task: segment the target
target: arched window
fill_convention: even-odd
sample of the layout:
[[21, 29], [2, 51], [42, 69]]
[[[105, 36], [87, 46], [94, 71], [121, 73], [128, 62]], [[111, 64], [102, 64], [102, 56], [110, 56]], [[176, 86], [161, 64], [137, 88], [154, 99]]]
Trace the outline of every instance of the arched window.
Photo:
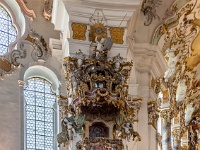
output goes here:
[[4, 55], [8, 52], [8, 48], [10, 44], [16, 40], [17, 35], [17, 31], [15, 26], [13, 25], [12, 20], [9, 14], [4, 8], [4, 7], [0, 5], [0, 34], [1, 38], [0, 39], [0, 56]]
[[54, 134], [55, 128], [55, 117], [54, 110], [53, 108], [56, 101], [55, 93], [52, 93], [51, 86], [51, 84], [46, 80], [42, 78], [35, 78], [35, 77], [27, 80], [27, 85], [24, 90], [25, 110], [25, 122], [26, 146], [26, 150], [54, 150], [55, 138]]

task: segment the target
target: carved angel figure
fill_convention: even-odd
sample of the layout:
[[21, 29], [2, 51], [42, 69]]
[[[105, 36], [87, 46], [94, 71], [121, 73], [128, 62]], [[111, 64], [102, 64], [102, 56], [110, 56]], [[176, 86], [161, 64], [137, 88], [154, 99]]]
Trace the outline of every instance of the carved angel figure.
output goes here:
[[122, 126], [122, 138], [124, 138], [128, 140], [129, 142], [130, 140], [130, 139], [132, 136], [134, 141], [135, 137], [137, 137], [140, 142], [141, 138], [139, 134], [137, 134], [139, 133], [134, 131], [132, 123], [128, 121], [125, 121], [123, 125]]
[[115, 71], [118, 71], [120, 69], [123, 58], [119, 55], [121, 54], [119, 54], [113, 58], [114, 66]]
[[59, 148], [61, 144], [64, 144], [64, 147], [67, 146], [68, 142], [70, 139], [68, 131], [68, 127], [67, 123], [63, 120], [61, 123], [62, 128], [62, 132], [57, 135], [57, 139], [58, 145]]
[[65, 117], [62, 122], [61, 124], [65, 124], [63, 125], [67, 126], [69, 133], [68, 137], [69, 135], [69, 139], [73, 139], [74, 137], [75, 135], [76, 137], [76, 131], [75, 133], [74, 125], [75, 123], [73, 121], [72, 116], [70, 117]]
[[185, 83], [187, 81], [184, 79], [179, 81], [176, 93], [176, 100], [177, 102], [181, 102], [185, 97], [186, 95], [187, 87]]
[[80, 49], [79, 48], [79, 52], [76, 52], [76, 55], [78, 67], [81, 67], [83, 65], [85, 58], [85, 53], [84, 55]]
[[175, 49], [173, 48], [169, 49], [167, 49], [166, 52], [166, 56], [169, 57], [168, 64], [168, 68], [164, 75], [165, 82], [168, 82], [168, 79], [175, 73], [176, 69], [177, 60], [178, 60], [177, 56], [175, 56]]

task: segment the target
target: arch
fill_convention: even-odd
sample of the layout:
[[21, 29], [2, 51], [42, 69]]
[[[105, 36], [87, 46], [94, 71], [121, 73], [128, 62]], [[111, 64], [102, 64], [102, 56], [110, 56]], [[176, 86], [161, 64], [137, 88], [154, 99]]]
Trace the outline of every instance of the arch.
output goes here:
[[52, 92], [51, 88], [52, 84], [44, 78], [36, 77], [32, 77], [27, 80], [28, 84], [24, 90], [24, 103], [25, 101], [24, 109], [25, 117], [24, 115], [25, 131], [26, 135], [25, 136], [25, 149], [47, 149], [51, 150], [55, 149], [55, 137], [56, 129], [55, 127], [57, 122], [56, 119], [56, 111], [54, 111], [54, 109], [56, 102], [56, 98], [55, 93]]
[[2, 6], [6, 11], [8, 13], [11, 20], [11, 24], [15, 27], [17, 31], [17, 35], [14, 41], [11, 41], [13, 42], [9, 44], [7, 53], [3, 54], [5, 55], [12, 51], [12, 50], [15, 46], [19, 40], [25, 32], [26, 27], [26, 23], [24, 15], [23, 15], [19, 6], [16, 1], [5, 0], [0, 2], [0, 6]]
[[[54, 125], [53, 129], [54, 134], [53, 141], [53, 145], [50, 144], [49, 146], [51, 146], [49, 148], [53, 146], [53, 149], [57, 149], [57, 145], [55, 137], [58, 131], [58, 127], [57, 124], [59, 120], [58, 108], [56, 96], [59, 92], [60, 81], [59, 83], [59, 81], [60, 77], [58, 73], [54, 68], [49, 65], [45, 63], [39, 62], [40, 65], [31, 63], [28, 64], [23, 67], [20, 73], [22, 81], [23, 81], [25, 89], [27, 89], [28, 86], [29, 88], [30, 82], [28, 81], [41, 80], [39, 79], [44, 80], [39, 82], [43, 82], [47, 83], [49, 82], [51, 91], [49, 88], [45, 86], [45, 89], [40, 91], [41, 90], [38, 91], [38, 89], [34, 89], [37, 91], [32, 91], [36, 93], [39, 92], [39, 95], [40, 95], [43, 93], [44, 100], [46, 104], [46, 99], [45, 101], [46, 97], [48, 102], [52, 97], [49, 100], [50, 93], [52, 93], [55, 99], [54, 104], [51, 102], [49, 103], [53, 104], [51, 109], [53, 111], [54, 121]], [[27, 104], [27, 95], [29, 99], [31, 97], [34, 97], [34, 98], [36, 102], [38, 98], [40, 99], [42, 98], [38, 96], [36, 97], [35, 98], [34, 95], [30, 96], [28, 95], [30, 94], [26, 94], [24, 93], [23, 101], [24, 103], [24, 134], [24, 148], [26, 149], [28, 143], [27, 142], [27, 138], [29, 139], [28, 142], [30, 142], [30, 135], [27, 135], [27, 130], [26, 132], [27, 124], [27, 110], [26, 110], [28, 106]], [[38, 147], [37, 141], [35, 141], [35, 148]], [[28, 122], [30, 125], [30, 120], [28, 117]], [[41, 141], [41, 142], [46, 143], [46, 142], [42, 141], [46, 139], [46, 138], [42, 140]], [[35, 124], [39, 121], [35, 120]], [[49, 92], [46, 95], [45, 91]], [[48, 148], [48, 144], [47, 143], [47, 147], [44, 148]], [[37, 112], [33, 112], [36, 114], [37, 114]], [[42, 87], [39, 84], [40, 88]], [[46, 128], [44, 125], [44, 129]], [[34, 133], [35, 132], [31, 133], [34, 134]], [[38, 95], [38, 94], [34, 94], [37, 95]], [[44, 110], [46, 109], [45, 107]], [[30, 144], [29, 147], [31, 146]]]
[[58, 90], [60, 85], [60, 81], [58, 79], [57, 75], [50, 69], [44, 66], [36, 65], [34, 66], [32, 66], [27, 69], [24, 73], [23, 80], [25, 82], [27, 82], [28, 79], [32, 77], [40, 77], [44, 78], [49, 81], [52, 85], [52, 91], [56, 93], [60, 92]]
[[17, 27], [19, 31], [19, 36], [21, 37], [25, 32], [26, 27], [26, 23], [25, 18], [17, 2], [15, 1], [5, 0], [0, 2], [2, 3], [0, 4], [4, 5], [4, 6], [11, 15], [13, 17], [11, 17], [13, 22]]
[[0, 43], [0, 55], [3, 56], [9, 52], [9, 45], [15, 41], [16, 41], [17, 33], [17, 29], [13, 23], [11, 17], [10, 13], [6, 10], [4, 6], [0, 5], [0, 23], [1, 21], [0, 32], [1, 36]]

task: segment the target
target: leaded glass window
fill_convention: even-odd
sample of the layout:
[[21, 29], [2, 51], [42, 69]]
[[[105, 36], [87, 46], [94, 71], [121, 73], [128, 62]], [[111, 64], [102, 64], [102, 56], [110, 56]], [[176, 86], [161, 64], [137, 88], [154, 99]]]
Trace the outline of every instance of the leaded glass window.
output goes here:
[[51, 92], [51, 85], [47, 80], [40, 78], [32, 78], [28, 80], [27, 86], [24, 91], [25, 104], [26, 128], [26, 150], [54, 150], [54, 123], [55, 125], [54, 116], [53, 105], [55, 104], [56, 100], [55, 94]]
[[7, 53], [8, 51], [8, 46], [13, 42], [14, 42], [17, 36], [17, 31], [15, 27], [13, 26], [11, 18], [9, 14], [3, 7], [3, 6], [0, 5], [0, 54], [1, 56]]

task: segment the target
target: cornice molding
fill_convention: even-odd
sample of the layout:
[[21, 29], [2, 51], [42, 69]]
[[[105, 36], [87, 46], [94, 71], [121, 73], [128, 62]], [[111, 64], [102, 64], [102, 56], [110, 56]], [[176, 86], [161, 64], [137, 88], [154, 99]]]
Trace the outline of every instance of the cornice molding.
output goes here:
[[133, 15], [136, 16], [135, 14], [139, 13], [140, 3], [136, 1], [125, 0], [128, 1], [129, 1], [129, 3], [118, 1], [113, 2], [103, 0], [103, 1], [77, 0], [63, 0], [63, 2], [68, 13], [69, 13], [71, 23], [72, 22], [76, 22], [88, 24], [89, 19], [94, 13], [95, 9], [99, 9], [104, 11], [103, 12], [105, 16], [107, 21], [106, 25], [108, 26], [115, 27], [127, 27], [127, 23]]
[[104, 0], [100, 1], [94, 0], [90, 1], [92, 0], [63, 0], [63, 3], [71, 6], [78, 6], [90, 8], [100, 8], [107, 9], [120, 10], [133, 11], [133, 9], [138, 8], [141, 4], [139, 0], [130, 0], [118, 1], [120, 0], [113, 2], [115, 1], [109, 2], [111, 1]]
[[167, 64], [164, 59], [163, 55], [162, 55], [160, 50], [158, 46], [149, 44], [147, 43], [133, 43], [132, 41], [130, 48], [133, 57], [136, 62], [136, 67], [138, 71], [143, 72], [147, 72], [151, 73], [154, 77], [159, 77], [163, 75], [167, 68]]
[[[83, 51], [86, 55], [90, 55], [88, 54], [93, 52], [91, 51], [93, 50], [89, 51], [87, 50], [90, 49], [90, 45], [91, 47], [93, 46], [90, 41], [84, 41], [80, 40], [68, 39], [69, 45], [70, 55], [72, 55], [72, 56], [76, 54], [76, 52], [78, 52], [81, 47], [82, 53]], [[127, 58], [127, 51], [128, 45], [126, 44], [113, 44], [112, 48], [109, 53], [108, 56], [109, 58], [114, 56], [119, 53], [121, 54], [119, 55], [125, 59]]]

